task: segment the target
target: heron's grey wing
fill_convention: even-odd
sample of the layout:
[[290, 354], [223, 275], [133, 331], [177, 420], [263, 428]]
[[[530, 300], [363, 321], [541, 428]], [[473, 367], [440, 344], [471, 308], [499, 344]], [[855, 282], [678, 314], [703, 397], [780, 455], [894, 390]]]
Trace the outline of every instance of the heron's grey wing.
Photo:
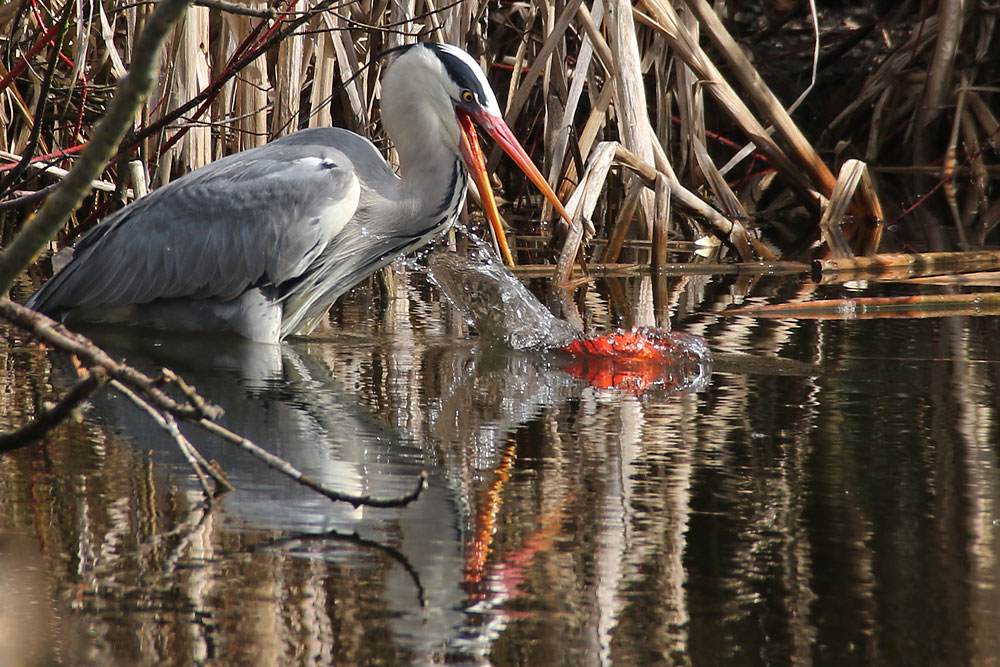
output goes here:
[[87, 235], [77, 247], [72, 261], [29, 300], [28, 306], [55, 315], [80, 307], [111, 307], [170, 298], [232, 300], [251, 287], [279, 286], [299, 276], [355, 213], [361, 188], [350, 160], [342, 152], [327, 145], [279, 141], [220, 160], [171, 183], [115, 214]]
[[[385, 266], [399, 256], [424, 245], [455, 222], [459, 207], [446, 205], [429, 212], [421, 211], [375, 169], [367, 169], [359, 158], [358, 165], [363, 187], [360, 205], [344, 233], [336, 235], [316, 259], [317, 277], [309, 276], [311, 283], [291, 295], [285, 306], [281, 335], [308, 333], [333, 301], [375, 271]], [[456, 160], [452, 178], [451, 201], [462, 202], [466, 194], [466, 173], [460, 161]]]

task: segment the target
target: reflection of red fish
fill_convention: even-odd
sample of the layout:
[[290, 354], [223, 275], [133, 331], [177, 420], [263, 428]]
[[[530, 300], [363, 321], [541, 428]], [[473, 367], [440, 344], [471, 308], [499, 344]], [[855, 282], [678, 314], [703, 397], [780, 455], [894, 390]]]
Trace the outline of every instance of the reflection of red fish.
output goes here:
[[639, 396], [653, 386], [661, 387], [669, 393], [688, 388], [694, 388], [708, 370], [706, 364], [710, 362], [710, 356], [704, 340], [695, 336], [649, 328], [635, 328], [617, 331], [574, 341], [561, 349], [573, 356], [562, 367], [564, 371], [599, 388], [616, 388]]

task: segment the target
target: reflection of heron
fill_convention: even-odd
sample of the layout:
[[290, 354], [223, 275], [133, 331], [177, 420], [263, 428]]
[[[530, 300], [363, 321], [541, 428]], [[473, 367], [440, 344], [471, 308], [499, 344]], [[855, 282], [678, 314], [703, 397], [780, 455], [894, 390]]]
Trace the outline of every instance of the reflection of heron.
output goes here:
[[475, 60], [459, 48], [438, 44], [417, 44], [399, 48], [382, 81], [382, 120], [399, 153], [401, 178], [396, 176], [369, 140], [343, 129], [319, 128], [298, 132], [264, 146], [223, 158], [169, 184], [110, 217], [79, 242], [72, 261], [29, 300], [27, 306], [55, 317], [138, 323], [173, 329], [231, 330], [251, 339], [273, 342], [292, 334], [311, 332], [337, 297], [397, 256], [423, 244], [455, 222], [466, 197], [468, 165], [499, 239], [504, 239], [473, 126], [474, 120], [497, 140], [564, 216], [562, 206], [502, 119], [495, 95]]

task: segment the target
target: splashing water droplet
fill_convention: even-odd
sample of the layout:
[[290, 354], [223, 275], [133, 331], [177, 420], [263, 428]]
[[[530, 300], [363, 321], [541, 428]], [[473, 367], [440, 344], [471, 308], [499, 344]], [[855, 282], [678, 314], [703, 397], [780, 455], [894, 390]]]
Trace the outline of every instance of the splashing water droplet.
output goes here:
[[428, 277], [468, 319], [472, 320], [477, 331], [483, 337], [503, 343], [515, 349], [547, 349], [567, 345], [579, 336], [580, 332], [567, 322], [556, 317], [509, 271], [488, 254], [473, 259], [438, 250], [427, 257]]

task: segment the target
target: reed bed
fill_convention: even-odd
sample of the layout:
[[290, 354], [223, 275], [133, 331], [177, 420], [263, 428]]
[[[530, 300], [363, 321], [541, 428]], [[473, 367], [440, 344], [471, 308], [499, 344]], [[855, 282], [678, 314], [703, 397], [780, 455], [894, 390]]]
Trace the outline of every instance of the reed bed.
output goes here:
[[[884, 250], [951, 250], [993, 245], [1000, 211], [997, 194], [998, 88], [997, 6], [973, 2], [842, 3], [814, 14], [806, 2], [757, 5], [753, 2], [692, 0], [606, 0], [551, 2], [287, 0], [273, 3], [196, 0], [167, 41], [154, 91], [94, 189], [54, 243], [65, 246], [128, 199], [226, 154], [255, 146], [303, 127], [338, 125], [369, 135], [393, 157], [378, 118], [379, 52], [403, 43], [429, 39], [462, 45], [481, 60], [506, 108], [507, 119], [575, 216], [573, 226], [556, 222], [529, 185], [494, 152], [490, 161], [498, 173], [519, 264], [553, 264], [565, 280], [578, 264], [662, 263], [690, 259], [692, 247], [712, 261], [795, 259], [818, 254], [846, 257]], [[136, 37], [152, 9], [151, 2], [16, 0], [0, 6], [0, 210], [3, 239], [10, 238], [74, 161], [132, 61]]]

